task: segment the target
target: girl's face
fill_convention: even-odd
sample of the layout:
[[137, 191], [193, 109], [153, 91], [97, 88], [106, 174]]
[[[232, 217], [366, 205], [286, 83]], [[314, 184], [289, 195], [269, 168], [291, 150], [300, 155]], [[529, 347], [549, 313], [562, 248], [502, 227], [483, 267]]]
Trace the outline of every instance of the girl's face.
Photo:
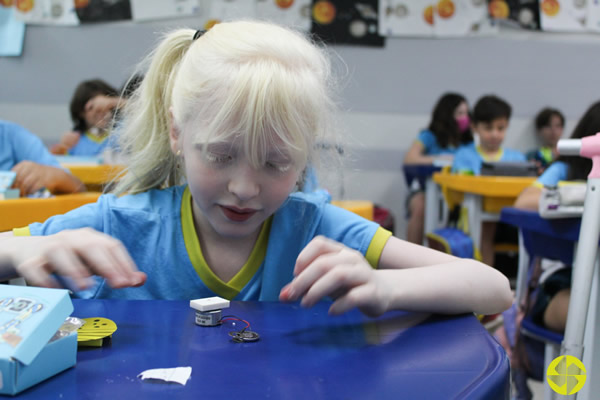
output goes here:
[[193, 200], [194, 219], [202, 234], [215, 235], [219, 238], [228, 238], [241, 239], [257, 233], [265, 220], [279, 209], [293, 189], [299, 176], [299, 171], [289, 155], [274, 147], [269, 150], [264, 165], [254, 168], [246, 156], [239, 140], [203, 144], [193, 143], [192, 136], [183, 134], [182, 154], [188, 183]]
[[560, 118], [556, 115], [552, 115], [549, 122], [547, 126], [543, 127], [539, 130], [539, 134], [543, 144], [552, 148], [555, 148], [559, 139], [562, 137], [564, 127]]
[[469, 113], [468, 106], [466, 102], [461, 102], [457, 107], [454, 112], [454, 117], [457, 121], [458, 120], [462, 118], [468, 117]]

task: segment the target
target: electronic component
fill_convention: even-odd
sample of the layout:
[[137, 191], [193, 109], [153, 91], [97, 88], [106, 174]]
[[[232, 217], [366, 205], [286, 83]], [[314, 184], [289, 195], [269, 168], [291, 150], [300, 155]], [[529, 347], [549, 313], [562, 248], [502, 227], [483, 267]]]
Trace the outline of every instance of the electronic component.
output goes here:
[[219, 324], [221, 320], [222, 311], [221, 310], [230, 306], [230, 301], [219, 297], [212, 297], [193, 300], [190, 301], [190, 307], [196, 310], [195, 323], [201, 326], [215, 326]]

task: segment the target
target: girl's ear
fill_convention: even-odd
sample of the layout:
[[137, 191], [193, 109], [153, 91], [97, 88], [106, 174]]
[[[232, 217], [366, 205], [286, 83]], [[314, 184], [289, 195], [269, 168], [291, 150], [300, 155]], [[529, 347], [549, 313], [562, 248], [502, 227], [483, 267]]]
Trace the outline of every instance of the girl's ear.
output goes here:
[[178, 126], [177, 126], [173, 117], [172, 109], [169, 109], [169, 137], [170, 145], [171, 149], [174, 154], [181, 150], [181, 142], [180, 144], [181, 137], [180, 130]]

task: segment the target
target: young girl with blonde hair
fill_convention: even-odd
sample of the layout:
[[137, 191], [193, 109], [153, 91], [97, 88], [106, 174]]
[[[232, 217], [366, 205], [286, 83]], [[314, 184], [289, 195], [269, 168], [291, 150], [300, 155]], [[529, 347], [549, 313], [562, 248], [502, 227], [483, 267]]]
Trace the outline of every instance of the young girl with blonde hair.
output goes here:
[[372, 316], [392, 309], [400, 309], [452, 313], [498, 313], [512, 304], [508, 280], [497, 271], [473, 260], [464, 260], [397, 239], [376, 224], [330, 204], [322, 192], [302, 193], [293, 191], [308, 163], [318, 166], [315, 142], [329, 140], [336, 111], [330, 95], [331, 69], [326, 52], [296, 32], [271, 23], [242, 21], [219, 23], [203, 34], [185, 28], [167, 34], [150, 57], [150, 65], [140, 87], [126, 106], [120, 147], [128, 156], [129, 167], [112, 194], [102, 195], [98, 202], [0, 237], [0, 269], [6, 276], [23, 275], [32, 285], [56, 285], [51, 273], [69, 276], [82, 288], [81, 297], [144, 299], [191, 299], [218, 295], [234, 300], [297, 301], [308, 307], [327, 296], [335, 299], [329, 311], [338, 314], [355, 307]]

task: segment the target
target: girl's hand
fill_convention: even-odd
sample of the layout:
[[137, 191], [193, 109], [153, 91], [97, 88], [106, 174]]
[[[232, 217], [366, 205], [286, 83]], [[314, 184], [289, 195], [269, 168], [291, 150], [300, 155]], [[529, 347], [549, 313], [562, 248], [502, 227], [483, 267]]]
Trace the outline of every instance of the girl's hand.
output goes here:
[[125, 248], [121, 242], [107, 235], [89, 228], [74, 230], [66, 230], [53, 235], [45, 236], [11, 237], [4, 242], [5, 249], [17, 274], [26, 279], [28, 284], [47, 287], [61, 287], [51, 274], [71, 278], [79, 289], [84, 289], [92, 283], [91, 276], [96, 275], [106, 278], [110, 287], [119, 288], [144, 285], [146, 278], [146, 274], [139, 271]]
[[378, 316], [387, 310], [391, 293], [391, 289], [386, 282], [379, 278], [377, 273], [368, 263], [362, 254], [335, 241], [320, 236], [313, 239], [301, 252], [297, 259], [294, 271], [295, 279], [280, 291], [280, 301], [294, 301], [302, 297], [301, 306], [310, 307], [326, 296], [336, 299], [328, 311], [332, 314], [341, 314], [357, 306], [364, 313], [370, 316]]

